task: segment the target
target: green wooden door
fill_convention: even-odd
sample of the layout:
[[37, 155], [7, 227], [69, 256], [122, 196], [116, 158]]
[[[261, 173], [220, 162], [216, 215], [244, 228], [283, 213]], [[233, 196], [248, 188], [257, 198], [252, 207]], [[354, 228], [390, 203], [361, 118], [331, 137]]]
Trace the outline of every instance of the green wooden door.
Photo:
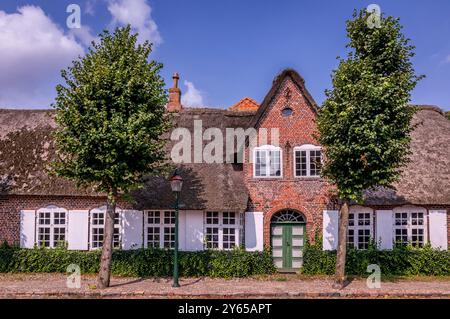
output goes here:
[[273, 223], [271, 226], [271, 235], [272, 253], [275, 265], [280, 271], [297, 271], [301, 268], [303, 260], [303, 252], [305, 228], [305, 224], [285, 223]]

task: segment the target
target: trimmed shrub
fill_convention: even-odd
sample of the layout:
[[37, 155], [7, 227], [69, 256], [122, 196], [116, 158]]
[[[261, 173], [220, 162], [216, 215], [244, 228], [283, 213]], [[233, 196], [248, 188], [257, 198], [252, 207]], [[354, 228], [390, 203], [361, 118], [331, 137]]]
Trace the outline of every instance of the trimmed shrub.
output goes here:
[[[192, 277], [206, 276], [228, 278], [267, 274], [271, 274], [276, 271], [269, 251], [259, 252], [248, 252], [241, 249], [237, 249], [230, 251], [179, 252], [179, 271], [181, 276]], [[22, 272], [26, 273], [53, 272], [65, 273], [68, 265], [73, 264], [79, 265], [83, 274], [98, 273], [101, 251], [70, 251], [63, 248], [49, 249], [42, 248], [28, 249], [22, 249], [2, 244], [0, 248], [0, 272]], [[113, 252], [112, 271], [113, 275], [139, 277], [167, 277], [172, 276], [173, 268], [173, 251], [158, 249], [138, 249], [136, 250], [117, 250]]]
[[[383, 275], [404, 276], [418, 275], [439, 276], [450, 276], [450, 251], [446, 250], [435, 250], [429, 244], [422, 248], [415, 248], [411, 246], [398, 246], [391, 250], [378, 250], [375, 245], [370, 245], [369, 249], [363, 250], [349, 249], [347, 254], [346, 267], [346, 273], [352, 275], [367, 276], [367, 266], [371, 264], [379, 265]], [[304, 253], [304, 261], [302, 271], [305, 274], [316, 275], [320, 274], [331, 275], [335, 273], [336, 251], [323, 251], [320, 245], [311, 245], [307, 244]]]

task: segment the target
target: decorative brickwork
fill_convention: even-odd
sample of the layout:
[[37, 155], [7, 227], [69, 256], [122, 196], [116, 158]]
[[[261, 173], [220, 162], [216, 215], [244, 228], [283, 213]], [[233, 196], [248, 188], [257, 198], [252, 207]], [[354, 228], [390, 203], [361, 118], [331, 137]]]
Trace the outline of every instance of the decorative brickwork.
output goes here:
[[[279, 145], [282, 150], [282, 178], [253, 178], [253, 164], [247, 162], [244, 164], [245, 180], [250, 196], [249, 210], [264, 212], [264, 241], [266, 245], [270, 245], [270, 224], [272, 215], [283, 209], [295, 209], [305, 216], [307, 223], [307, 232], [311, 241], [316, 231], [321, 232], [322, 222], [322, 213], [329, 203], [330, 193], [330, 186], [322, 178], [302, 178], [294, 177], [294, 147], [306, 144], [318, 145], [314, 137], [317, 132], [316, 123], [316, 108], [307, 99], [301, 89], [291, 76], [287, 76], [281, 83], [260, 119], [258, 128], [266, 128], [268, 132], [268, 141], [271, 142], [271, 129], [279, 129]], [[282, 112], [285, 108], [290, 108], [293, 113], [285, 117]], [[247, 149], [246, 158], [249, 158], [249, 149]]]

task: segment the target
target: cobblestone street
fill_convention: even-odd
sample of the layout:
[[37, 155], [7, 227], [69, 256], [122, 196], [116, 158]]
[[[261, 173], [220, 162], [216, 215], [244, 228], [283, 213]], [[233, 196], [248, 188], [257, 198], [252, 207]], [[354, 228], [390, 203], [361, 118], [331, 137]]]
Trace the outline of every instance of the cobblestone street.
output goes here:
[[450, 298], [450, 278], [423, 278], [403, 280], [382, 281], [380, 289], [369, 289], [364, 279], [355, 279], [343, 290], [332, 289], [332, 278], [304, 278], [294, 275], [280, 275], [264, 278], [234, 279], [229, 280], [205, 278], [184, 278], [180, 280], [181, 287], [177, 289], [172, 288], [170, 278], [150, 279], [124, 278], [113, 278], [111, 287], [104, 290], [95, 289], [96, 276], [83, 276], [80, 290], [67, 288], [66, 283], [67, 277], [62, 274], [0, 274], [0, 298], [7, 298]]

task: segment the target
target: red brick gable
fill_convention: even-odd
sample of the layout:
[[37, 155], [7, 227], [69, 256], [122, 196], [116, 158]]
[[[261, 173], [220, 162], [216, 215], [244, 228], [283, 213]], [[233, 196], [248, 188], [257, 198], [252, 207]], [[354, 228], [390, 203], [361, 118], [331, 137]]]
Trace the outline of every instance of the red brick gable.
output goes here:
[[[267, 129], [268, 141], [271, 142], [271, 129], [278, 129], [279, 135], [279, 145], [282, 150], [282, 178], [253, 178], [253, 163], [244, 163], [245, 182], [249, 191], [250, 201], [250, 210], [264, 212], [264, 238], [266, 245], [269, 245], [270, 237], [270, 223], [272, 215], [283, 209], [293, 209], [302, 213], [307, 221], [307, 231], [311, 239], [315, 231], [321, 231], [322, 213], [330, 202], [329, 184], [320, 178], [304, 178], [294, 177], [294, 147], [306, 144], [318, 145], [314, 136], [317, 132], [316, 122], [317, 110], [316, 104], [305, 88], [303, 79], [294, 70], [285, 70], [275, 79], [272, 87], [255, 116], [253, 124], [258, 129], [263, 128]], [[290, 114], [283, 114], [285, 109], [290, 109]], [[246, 159], [250, 155], [247, 148]]]
[[[316, 125], [316, 110], [311, 105], [305, 96], [292, 78], [288, 76], [281, 82], [279, 87], [271, 102], [261, 115], [257, 124], [256, 128], [266, 128], [268, 131], [268, 141], [271, 141], [271, 129], [279, 129], [279, 139], [280, 145], [283, 149], [308, 144], [318, 145], [314, 136], [318, 133]], [[286, 109], [290, 109], [291, 115], [282, 115]], [[287, 178], [291, 178], [293, 174], [287, 174], [282, 174]]]
[[[294, 85], [294, 90], [299, 92], [308, 103], [306, 104], [315, 112], [317, 112], [318, 108], [317, 104], [311, 95], [306, 88], [304, 79], [293, 69], [287, 69], [278, 74], [273, 81], [272, 87], [264, 99], [253, 120], [252, 125], [255, 127], [257, 127], [262, 118], [266, 115], [268, 108], [273, 104], [273, 100], [280, 94], [280, 90], [283, 90], [283, 82], [289, 77]], [[291, 92], [287, 92], [283, 91], [285, 96], [289, 99], [292, 99]]]

